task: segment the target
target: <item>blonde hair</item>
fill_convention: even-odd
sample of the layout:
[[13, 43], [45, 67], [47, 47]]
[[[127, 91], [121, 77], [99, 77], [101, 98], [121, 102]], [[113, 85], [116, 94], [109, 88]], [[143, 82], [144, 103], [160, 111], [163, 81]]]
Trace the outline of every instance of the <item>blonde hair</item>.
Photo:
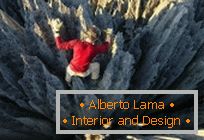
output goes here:
[[85, 32], [84, 31], [85, 37], [85, 38], [89, 38], [93, 39], [94, 38], [95, 39], [99, 37], [100, 36], [100, 32], [98, 28], [95, 26], [90, 26], [90, 28], [89, 26]]

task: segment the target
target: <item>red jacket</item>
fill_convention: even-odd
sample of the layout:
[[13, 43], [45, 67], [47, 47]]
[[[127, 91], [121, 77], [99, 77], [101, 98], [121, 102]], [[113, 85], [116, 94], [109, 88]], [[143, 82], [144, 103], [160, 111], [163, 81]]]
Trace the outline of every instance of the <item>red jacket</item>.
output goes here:
[[66, 50], [73, 49], [73, 57], [70, 63], [70, 67], [73, 71], [78, 72], [85, 72], [89, 67], [89, 65], [94, 57], [98, 54], [100, 53], [104, 53], [108, 51], [109, 44], [110, 43], [106, 42], [101, 45], [94, 45], [90, 43], [76, 39], [68, 41], [63, 42], [61, 38], [62, 37], [57, 37], [55, 40], [57, 48], [59, 49]]

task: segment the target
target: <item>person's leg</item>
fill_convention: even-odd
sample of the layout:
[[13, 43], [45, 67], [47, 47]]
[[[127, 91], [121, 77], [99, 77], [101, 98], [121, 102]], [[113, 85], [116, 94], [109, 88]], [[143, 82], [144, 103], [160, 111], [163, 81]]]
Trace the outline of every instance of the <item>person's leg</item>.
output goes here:
[[72, 70], [71, 72], [69, 65], [66, 69], [66, 73], [65, 80], [69, 83], [71, 83], [72, 74]]
[[97, 62], [93, 62], [95, 63], [91, 63], [90, 65], [91, 79], [96, 80], [99, 78], [100, 68], [100, 64]]
[[71, 77], [72, 77], [67, 71], [66, 73], [66, 77], [65, 78], [66, 82], [71, 83]]
[[91, 74], [91, 79], [95, 80], [99, 78], [100, 68], [100, 64], [96, 62], [95, 63], [91, 63], [88, 70], [86, 72], [82, 73], [75, 72], [71, 70], [69, 66], [67, 68], [66, 73], [66, 77], [65, 79], [69, 84], [71, 81], [72, 76], [77, 76], [85, 78], [86, 77]]

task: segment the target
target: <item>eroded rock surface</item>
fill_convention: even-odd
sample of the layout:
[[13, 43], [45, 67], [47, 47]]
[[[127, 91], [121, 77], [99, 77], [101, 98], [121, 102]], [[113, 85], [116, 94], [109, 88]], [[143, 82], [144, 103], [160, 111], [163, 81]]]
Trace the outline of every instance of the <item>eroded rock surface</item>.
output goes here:
[[[55, 135], [55, 91], [66, 89], [115, 89], [121, 90], [130, 89], [199, 89], [199, 129], [204, 127], [203, 115], [204, 97], [203, 89], [204, 83], [204, 15], [204, 1], [196, 0], [119, 0], [112, 1], [108, 0], [19, 0], [15, 1], [11, 0], [0, 0], [0, 109], [0, 135], [5, 137], [8, 132], [12, 138], [20, 137], [26, 139], [36, 136], [49, 137], [53, 139], [58, 139]], [[113, 48], [112, 52], [98, 56], [95, 61], [101, 62], [101, 72], [99, 80], [93, 82], [90, 78], [82, 79], [75, 77], [71, 86], [67, 85], [64, 79], [65, 73], [65, 69], [71, 58], [71, 53], [57, 50], [55, 46], [53, 34], [50, 25], [50, 19], [60, 17], [64, 23], [64, 27], [61, 34], [65, 40], [76, 38], [83, 38], [83, 31], [90, 25], [97, 25], [101, 30], [112, 27], [115, 34]], [[87, 103], [89, 100], [90, 96], [70, 96], [70, 98], [63, 98], [61, 113], [68, 115], [74, 111], [82, 115], [84, 113], [76, 109], [81, 98]], [[193, 135], [189, 137], [181, 135], [175, 135], [175, 137], [186, 139], [204, 139], [201, 137]], [[184, 96], [178, 96], [176, 100], [180, 100], [180, 104], [186, 105], [188, 103], [183, 101]], [[119, 137], [115, 136], [110, 136], [106, 139], [126, 139], [126, 136]], [[184, 113], [189, 107], [182, 110], [175, 110], [174, 114]], [[151, 137], [136, 135], [135, 138], [147, 139]], [[72, 139], [80, 139], [82, 136], [66, 136]], [[163, 136], [154, 136], [150, 138], [160, 139]], [[99, 41], [100, 42], [104, 41], [103, 33]], [[115, 98], [124, 100], [124, 96], [116, 97]], [[100, 98], [107, 99], [109, 95], [105, 95]], [[97, 112], [93, 112], [93, 115], [101, 115]], [[154, 99], [157, 97], [149, 97], [149, 99]], [[95, 95], [94, 99], [99, 98]], [[12, 123], [4, 123], [8, 121]]]

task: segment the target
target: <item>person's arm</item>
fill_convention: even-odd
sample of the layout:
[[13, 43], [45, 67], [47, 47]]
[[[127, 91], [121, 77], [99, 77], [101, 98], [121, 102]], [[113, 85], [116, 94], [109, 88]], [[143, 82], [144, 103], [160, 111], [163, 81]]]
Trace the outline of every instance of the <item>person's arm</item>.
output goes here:
[[52, 30], [55, 38], [55, 42], [58, 49], [66, 50], [71, 49], [73, 49], [74, 45], [78, 42], [77, 41], [76, 39], [68, 41], [63, 41], [61, 37], [60, 36], [60, 31], [63, 25], [63, 22], [58, 18], [56, 19], [52, 19], [50, 23], [51, 23]]
[[77, 42], [79, 40], [76, 39], [68, 41], [62, 41], [62, 38], [59, 36], [55, 38], [56, 45], [58, 49], [66, 50], [73, 49], [73, 48]]
[[104, 30], [106, 36], [105, 41], [102, 45], [96, 46], [96, 51], [97, 49], [96, 53], [104, 53], [111, 49], [111, 48], [113, 41], [112, 33], [112, 29], [108, 28], [109, 29]]
[[109, 49], [110, 43], [106, 42], [102, 43], [104, 44], [99, 45], [98, 44], [95, 48], [97, 54], [100, 53], [104, 53], [108, 51]]

